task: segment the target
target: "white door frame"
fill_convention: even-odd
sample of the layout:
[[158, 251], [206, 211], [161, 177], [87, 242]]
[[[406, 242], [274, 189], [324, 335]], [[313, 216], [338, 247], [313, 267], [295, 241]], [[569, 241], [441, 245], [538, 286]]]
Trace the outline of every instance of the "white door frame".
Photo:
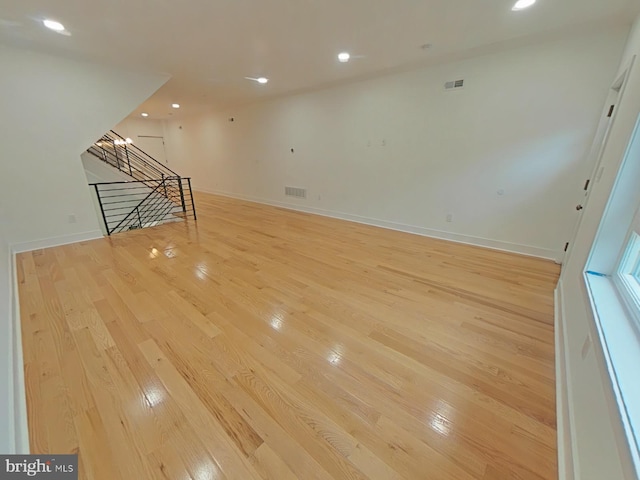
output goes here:
[[635, 55], [628, 66], [624, 71], [615, 81], [610, 88], [609, 94], [607, 98], [603, 115], [599, 123], [590, 152], [588, 156], [588, 162], [593, 162], [593, 166], [590, 174], [584, 185], [584, 195], [580, 202], [576, 207], [578, 214], [567, 248], [560, 263], [565, 264], [570, 256], [574, 242], [582, 220], [583, 213], [587, 206], [590, 193], [594, 184], [599, 182], [603, 172], [603, 167], [601, 167], [601, 159], [608, 141], [611, 128], [615, 120], [619, 105], [624, 93], [632, 66], [635, 60]]
[[[165, 146], [164, 136], [156, 135], [137, 135], [138, 138], [149, 138], [160, 139], [162, 140], [164, 156], [165, 164], [169, 165], [168, 164], [168, 158], [166, 150], [166, 144]], [[148, 155], [148, 152], [144, 152], [147, 153]]]

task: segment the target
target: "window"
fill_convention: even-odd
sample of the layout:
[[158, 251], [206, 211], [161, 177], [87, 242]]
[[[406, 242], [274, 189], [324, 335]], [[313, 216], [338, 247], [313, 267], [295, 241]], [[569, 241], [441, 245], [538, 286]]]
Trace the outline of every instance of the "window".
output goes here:
[[597, 329], [623, 423], [631, 449], [631, 455], [636, 468], [640, 473], [640, 384], [639, 380], [640, 362], [640, 187], [640, 121], [639, 117], [620, 167], [585, 268], [585, 280], [593, 310]]
[[639, 326], [640, 324], [640, 236], [637, 231], [632, 231], [623, 254], [613, 278], [617, 288], [626, 305], [628, 311]]

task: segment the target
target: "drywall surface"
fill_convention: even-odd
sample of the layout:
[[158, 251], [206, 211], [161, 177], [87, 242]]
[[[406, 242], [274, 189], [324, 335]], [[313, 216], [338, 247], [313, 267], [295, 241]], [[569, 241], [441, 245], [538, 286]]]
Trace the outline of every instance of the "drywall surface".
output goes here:
[[[166, 123], [166, 137], [172, 168], [192, 177], [195, 188], [406, 230], [551, 258], [558, 258], [572, 230], [575, 213], [574, 199], [589, 171], [584, 162], [599, 114], [621, 56], [628, 30], [621, 28], [521, 48], [436, 67], [369, 80], [320, 91], [276, 99], [223, 112], [215, 112]], [[308, 197], [303, 200], [284, 196], [284, 186], [305, 187]], [[444, 91], [445, 82], [462, 78], [465, 82], [462, 90]]]
[[[3, 70], [0, 79], [0, 142], [3, 146], [3, 159], [0, 163], [0, 204], [5, 204], [7, 242], [22, 249], [99, 236], [98, 220], [93, 207], [80, 157], [87, 147], [140, 104], [167, 80], [167, 76], [133, 72], [34, 53], [29, 51], [0, 46], [0, 61]], [[70, 214], [76, 220], [70, 224]]]
[[110, 165], [100, 160], [90, 153], [85, 151], [81, 156], [81, 160], [88, 183], [123, 182], [135, 180], [132, 177]]
[[130, 137], [135, 143], [137, 137], [141, 135], [145, 136], [155, 136], [164, 137], [164, 121], [147, 118], [134, 118], [128, 117], [112, 128], [112, 129], [123, 137], [125, 138]]
[[12, 357], [12, 317], [11, 313], [12, 307], [12, 272], [10, 263], [9, 248], [2, 230], [5, 226], [0, 218], [0, 452], [9, 453], [14, 452], [15, 435], [14, 430], [14, 407]]

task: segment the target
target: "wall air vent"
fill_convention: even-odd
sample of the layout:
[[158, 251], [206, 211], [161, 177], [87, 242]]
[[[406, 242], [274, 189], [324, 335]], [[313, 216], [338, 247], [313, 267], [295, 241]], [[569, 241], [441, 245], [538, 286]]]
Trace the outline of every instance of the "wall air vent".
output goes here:
[[445, 90], [449, 91], [464, 88], [464, 79], [460, 79], [462, 80], [449, 81], [445, 83]]
[[285, 195], [288, 196], [299, 198], [306, 199], [306, 193], [307, 193], [305, 188], [301, 188], [288, 186], [285, 186]]

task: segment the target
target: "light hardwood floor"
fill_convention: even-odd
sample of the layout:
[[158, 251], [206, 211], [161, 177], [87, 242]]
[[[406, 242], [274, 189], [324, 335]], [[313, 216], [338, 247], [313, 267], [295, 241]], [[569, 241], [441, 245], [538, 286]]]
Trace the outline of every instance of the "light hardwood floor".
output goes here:
[[32, 453], [79, 453], [81, 478], [113, 480], [164, 479], [448, 479], [452, 480], [557, 479], [553, 323], [553, 290], [560, 268], [551, 262], [477, 248], [199, 193], [196, 198], [199, 222], [179, 223], [18, 255], [18, 267], [30, 440]]

